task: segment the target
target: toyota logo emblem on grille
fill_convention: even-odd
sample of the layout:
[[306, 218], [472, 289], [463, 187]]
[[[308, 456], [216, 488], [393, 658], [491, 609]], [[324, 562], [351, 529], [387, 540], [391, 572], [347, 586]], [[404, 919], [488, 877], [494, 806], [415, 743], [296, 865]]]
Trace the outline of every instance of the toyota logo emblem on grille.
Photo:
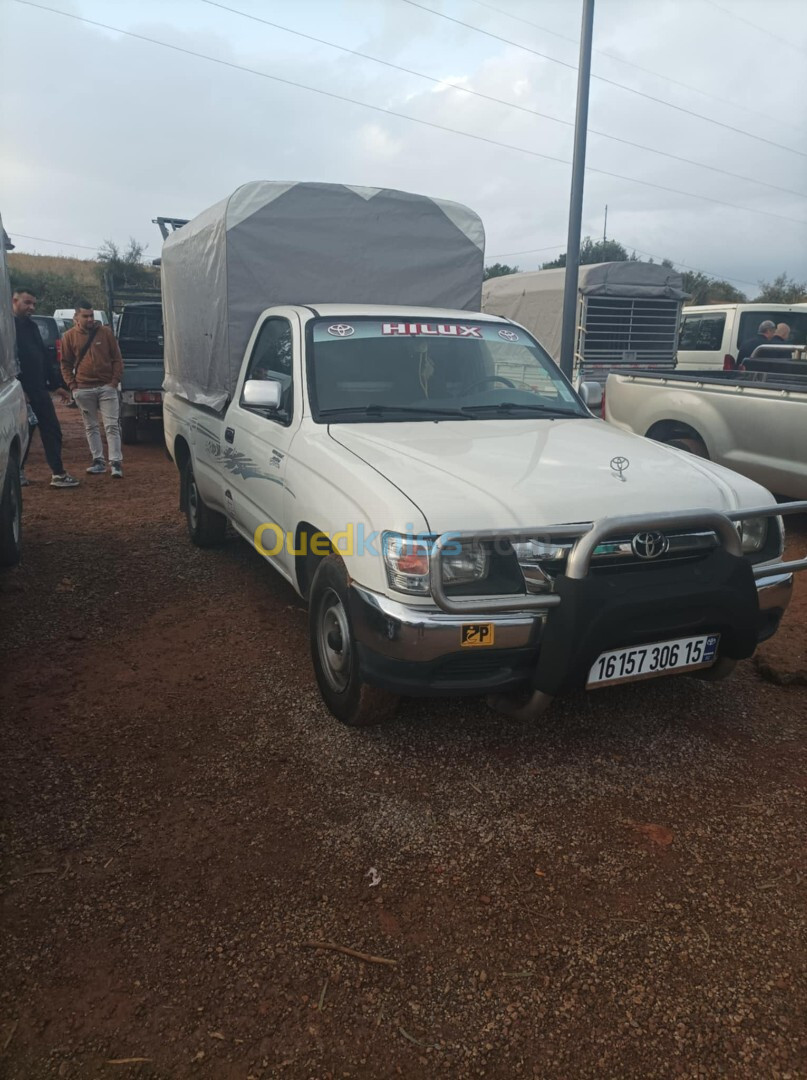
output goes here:
[[659, 532], [642, 532], [635, 535], [631, 542], [631, 549], [637, 558], [646, 560], [655, 559], [667, 553], [669, 549], [669, 540], [665, 535]]

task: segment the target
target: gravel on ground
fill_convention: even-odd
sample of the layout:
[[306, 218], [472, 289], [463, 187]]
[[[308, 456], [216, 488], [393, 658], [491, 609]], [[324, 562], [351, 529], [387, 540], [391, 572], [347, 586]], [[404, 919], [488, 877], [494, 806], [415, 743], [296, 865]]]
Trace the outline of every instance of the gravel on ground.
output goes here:
[[[539, 1077], [545, 1080], [669, 1077], [793, 1080], [807, 1075], [807, 947], [805, 943], [805, 825], [807, 690], [797, 676], [807, 648], [805, 580], [780, 636], [721, 684], [680, 677], [609, 689], [559, 702], [536, 723], [517, 723], [493, 713], [480, 700], [404, 702], [396, 720], [363, 732], [346, 729], [325, 713], [308, 658], [306, 612], [297, 595], [240, 539], [206, 552], [190, 546], [177, 507], [177, 476], [156, 435], [127, 450], [124, 481], [83, 474], [86, 446], [78, 417], [61, 408], [68, 467], [83, 479], [77, 491], [51, 491], [38, 439], [30, 459], [22, 565], [0, 575], [2, 646], [2, 966], [0, 970], [0, 1073], [9, 1080], [100, 1077], [142, 1078]], [[807, 522], [793, 522], [792, 551], [807, 549]]]

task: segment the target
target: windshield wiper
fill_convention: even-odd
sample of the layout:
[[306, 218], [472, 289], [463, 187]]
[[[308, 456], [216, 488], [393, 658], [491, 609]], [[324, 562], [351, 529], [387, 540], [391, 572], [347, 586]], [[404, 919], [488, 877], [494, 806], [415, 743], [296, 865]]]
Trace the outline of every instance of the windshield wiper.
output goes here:
[[364, 406], [319, 409], [319, 417], [366, 415], [371, 417], [393, 414], [415, 415], [430, 418], [454, 418], [469, 419], [464, 410], [448, 408], [438, 408], [432, 409], [424, 407], [377, 404], [372, 404]]
[[586, 414], [574, 411], [562, 409], [553, 406], [529, 403], [500, 402], [496, 403], [468, 406], [462, 410], [467, 413], [485, 411], [499, 411], [510, 413], [522, 410], [533, 412], [538, 412], [555, 417], [585, 418]]

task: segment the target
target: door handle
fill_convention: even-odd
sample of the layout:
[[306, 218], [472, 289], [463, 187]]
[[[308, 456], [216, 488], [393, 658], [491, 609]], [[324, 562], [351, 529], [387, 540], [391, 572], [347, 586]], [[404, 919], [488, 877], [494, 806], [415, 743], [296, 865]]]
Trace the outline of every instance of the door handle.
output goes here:
[[234, 441], [234, 435], [235, 433], [233, 427], [227, 427], [225, 430], [225, 440], [231, 445]]

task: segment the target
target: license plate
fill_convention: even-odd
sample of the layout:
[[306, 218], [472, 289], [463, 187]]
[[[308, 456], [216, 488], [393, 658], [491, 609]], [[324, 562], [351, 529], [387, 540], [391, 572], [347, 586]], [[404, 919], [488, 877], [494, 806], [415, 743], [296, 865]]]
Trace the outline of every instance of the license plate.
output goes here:
[[591, 667], [586, 684], [588, 688], [596, 688], [605, 685], [638, 680], [676, 671], [693, 670], [710, 666], [715, 662], [719, 641], [719, 635], [705, 635], [608, 651], [600, 655]]

